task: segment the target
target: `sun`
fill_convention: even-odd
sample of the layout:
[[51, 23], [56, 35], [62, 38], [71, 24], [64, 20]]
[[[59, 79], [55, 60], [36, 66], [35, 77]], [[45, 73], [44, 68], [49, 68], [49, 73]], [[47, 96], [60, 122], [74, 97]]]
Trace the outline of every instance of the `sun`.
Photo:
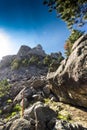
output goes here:
[[6, 32], [1, 29], [0, 30], [0, 59], [4, 56], [9, 55], [11, 53], [12, 49], [12, 42], [11, 38]]

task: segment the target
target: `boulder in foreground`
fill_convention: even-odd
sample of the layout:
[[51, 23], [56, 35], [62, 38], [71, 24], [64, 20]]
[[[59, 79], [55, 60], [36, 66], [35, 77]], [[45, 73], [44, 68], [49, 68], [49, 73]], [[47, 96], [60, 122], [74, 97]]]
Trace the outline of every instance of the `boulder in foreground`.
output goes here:
[[60, 101], [62, 101], [66, 103], [69, 103], [74, 105], [86, 107], [87, 109], [87, 34], [82, 36], [81, 36], [74, 44], [72, 48], [72, 52], [68, 59], [64, 60], [61, 64], [57, 71], [52, 73], [48, 73], [47, 78], [48, 79], [50, 83], [52, 88], [51, 88], [53, 92], [58, 97]]

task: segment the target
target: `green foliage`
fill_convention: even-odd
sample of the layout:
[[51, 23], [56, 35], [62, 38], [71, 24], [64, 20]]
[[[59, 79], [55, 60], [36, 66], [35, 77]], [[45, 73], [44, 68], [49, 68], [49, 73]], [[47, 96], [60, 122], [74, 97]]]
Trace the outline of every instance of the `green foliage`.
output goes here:
[[75, 26], [73, 25], [77, 25], [81, 27], [82, 26], [87, 22], [87, 0], [42, 0], [44, 1], [43, 4], [47, 5], [49, 8], [49, 12], [53, 12], [51, 11], [55, 9], [57, 13], [57, 17], [59, 17], [65, 21], [70, 29], [73, 27]]
[[30, 60], [25, 58], [20, 60], [15, 59], [12, 63], [11, 65], [11, 69], [14, 70], [18, 69], [22, 66], [28, 66], [29, 62], [28, 64], [29, 61]]
[[20, 110], [21, 112], [21, 106], [18, 104], [17, 103], [13, 109], [13, 111], [19, 112]]
[[38, 64], [39, 60], [40, 59], [36, 56], [32, 56], [29, 61], [29, 64]]
[[63, 59], [61, 52], [60, 54], [59, 52], [58, 57], [55, 58], [49, 55], [48, 55], [43, 59], [43, 63], [44, 65], [49, 67], [49, 71], [51, 72], [56, 71], [57, 68], [59, 67], [60, 63]]
[[31, 56], [30, 60], [29, 58], [24, 58], [20, 60], [15, 59], [12, 63], [11, 66], [12, 71], [13, 70], [18, 69], [21, 67], [26, 66], [24, 67], [31, 65], [32, 64], [36, 64], [37, 65], [39, 61], [39, 57], [37, 56]]
[[73, 30], [71, 33], [71, 35], [69, 37], [66, 41], [65, 46], [64, 44], [65, 54], [67, 57], [71, 54], [72, 48], [72, 47], [75, 41], [84, 34], [84, 32], [77, 30]]
[[52, 64], [56, 62], [57, 65], [60, 61], [61, 63], [61, 61], [63, 58], [61, 53], [58, 57], [59, 58], [54, 59], [56, 58], [53, 58], [49, 55], [45, 56], [44, 58], [39, 56], [33, 55], [29, 58], [29, 57], [21, 59], [20, 60], [16, 59], [12, 62], [11, 67], [12, 70], [15, 70], [20, 68], [21, 67], [26, 67], [31, 65], [35, 65], [39, 67], [43, 66], [44, 65], [48, 67], [50, 67], [50, 64]]
[[57, 118], [61, 120], [71, 121], [70, 120], [72, 119], [70, 114], [67, 113], [67, 115], [59, 114], [58, 114]]
[[19, 68], [21, 63], [19, 60], [15, 59], [12, 63], [11, 65], [11, 69], [14, 70]]
[[49, 98], [45, 98], [44, 100], [45, 104], [47, 104], [51, 101], [50, 100]]
[[57, 118], [61, 120], [71, 121], [72, 119], [72, 118], [71, 114], [62, 107], [62, 105], [58, 105], [58, 102], [52, 101], [50, 100], [52, 99], [46, 98], [45, 97], [44, 101], [46, 105], [47, 105], [57, 113]]
[[62, 107], [60, 106], [58, 106], [58, 102], [52, 101], [50, 100], [52, 99], [46, 98], [44, 99], [44, 103], [50, 107], [52, 109], [57, 112], [61, 111], [62, 109]]
[[0, 97], [5, 96], [3, 95], [9, 94], [9, 90], [11, 86], [9, 84], [7, 80], [6, 79], [1, 81], [0, 82]]
[[22, 67], [23, 66], [27, 66], [29, 61], [28, 59], [23, 59], [21, 62]]
[[10, 103], [12, 103], [12, 101], [13, 100], [9, 99], [7, 101], [8, 105]]
[[71, 34], [68, 39], [72, 44], [80, 37], [84, 34], [84, 32], [79, 30], [72, 30]]
[[0, 114], [2, 114], [2, 110], [0, 110]]
[[17, 114], [17, 112], [13, 112], [9, 114], [8, 115], [6, 118], [7, 122], [9, 120]]
[[18, 112], [12, 112], [11, 117], [15, 116], [17, 113]]
[[6, 119], [7, 121], [11, 119], [13, 117], [18, 114], [20, 114], [21, 110], [21, 106], [18, 104], [16, 104], [13, 108], [12, 112], [7, 115]]
[[44, 58], [43, 63], [43, 64], [49, 66], [51, 64], [51, 60], [52, 60], [50, 56], [48, 55]]
[[71, 121], [72, 120], [72, 116], [67, 112], [69, 111], [65, 111], [63, 107], [62, 109], [62, 106], [58, 105], [58, 102], [52, 101], [48, 98], [45, 98], [44, 101], [47, 106], [48, 104], [50, 108], [57, 112], [57, 118], [61, 120]]

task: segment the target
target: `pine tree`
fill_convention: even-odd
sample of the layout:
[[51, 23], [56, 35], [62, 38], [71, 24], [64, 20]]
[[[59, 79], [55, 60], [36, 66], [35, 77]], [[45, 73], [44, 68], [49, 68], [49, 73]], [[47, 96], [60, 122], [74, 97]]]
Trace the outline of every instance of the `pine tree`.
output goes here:
[[87, 23], [87, 0], [44, 0], [44, 1], [43, 3], [49, 7], [49, 12], [53, 12], [51, 11], [55, 9], [57, 13], [57, 16], [64, 20], [67, 24], [68, 26], [68, 28], [72, 29], [75, 25], [82, 26], [86, 23]]

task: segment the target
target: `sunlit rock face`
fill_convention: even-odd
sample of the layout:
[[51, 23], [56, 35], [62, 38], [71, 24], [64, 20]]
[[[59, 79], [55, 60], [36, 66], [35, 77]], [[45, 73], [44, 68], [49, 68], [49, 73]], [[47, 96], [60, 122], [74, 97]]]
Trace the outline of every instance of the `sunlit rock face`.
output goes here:
[[61, 64], [57, 71], [52, 73], [48, 73], [47, 77], [49, 81], [52, 86], [52, 90], [56, 95], [59, 99], [59, 100], [64, 102], [73, 104], [79, 106], [87, 107], [87, 34], [79, 38], [74, 44], [72, 50], [72, 52], [68, 59], [64, 60]]

